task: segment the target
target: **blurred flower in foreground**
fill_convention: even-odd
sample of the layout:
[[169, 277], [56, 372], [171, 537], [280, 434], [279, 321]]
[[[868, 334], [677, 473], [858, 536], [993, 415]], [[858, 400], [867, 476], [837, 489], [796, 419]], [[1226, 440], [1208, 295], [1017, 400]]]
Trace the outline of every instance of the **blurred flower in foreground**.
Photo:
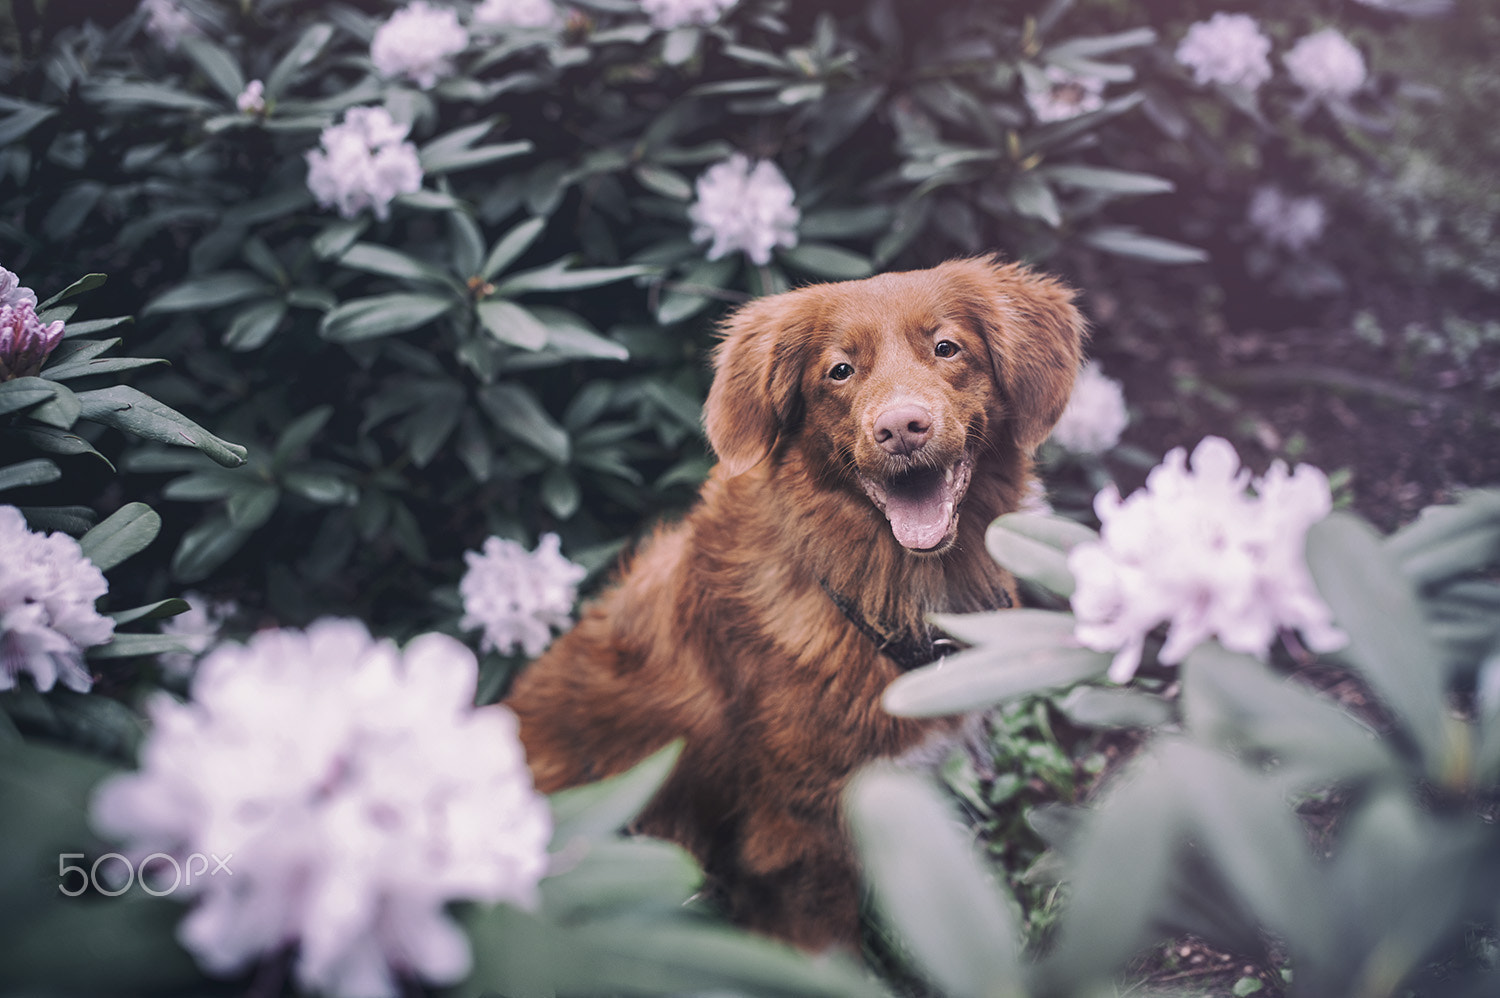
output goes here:
[[1326, 208], [1320, 199], [1310, 196], [1289, 196], [1276, 186], [1268, 185], [1257, 189], [1248, 206], [1247, 217], [1252, 225], [1268, 243], [1299, 253], [1321, 238], [1326, 226]]
[[32, 290], [20, 285], [18, 276], [0, 266], [0, 382], [19, 377], [33, 376], [39, 373], [44, 362], [63, 338], [64, 324], [60, 319], [43, 325], [36, 313], [37, 298]]
[[797, 243], [796, 227], [801, 213], [794, 205], [795, 192], [777, 166], [768, 160], [757, 161], [753, 166], [745, 155], [737, 153], [708, 169], [696, 180], [696, 200], [688, 209], [688, 217], [694, 224], [692, 239], [697, 242], [712, 241], [706, 258], [716, 260], [732, 252], [743, 250], [756, 265], [764, 265], [770, 261], [775, 246], [794, 247]]
[[475, 9], [472, 19], [472, 27], [483, 30], [546, 29], [558, 27], [563, 21], [561, 12], [551, 0], [485, 0]]
[[1292, 79], [1312, 96], [1325, 99], [1349, 99], [1364, 85], [1368, 74], [1361, 52], [1342, 34], [1334, 28], [1326, 28], [1302, 38], [1282, 59]]
[[95, 601], [109, 590], [102, 572], [84, 556], [78, 542], [64, 534], [31, 532], [19, 510], [12, 506], [0, 506], [0, 691], [15, 688], [20, 672], [30, 673], [37, 689], [46, 692], [57, 682], [82, 693], [91, 687], [91, 677], [82, 664], [84, 648], [107, 643], [114, 634], [114, 621], [96, 612]]
[[1193, 452], [1190, 471], [1184, 449], [1176, 448], [1148, 476], [1145, 488], [1123, 500], [1112, 486], [1097, 495], [1094, 508], [1102, 523], [1100, 541], [1078, 545], [1067, 560], [1077, 585], [1071, 604], [1077, 619], [1076, 636], [1083, 645], [1099, 651], [1117, 651], [1108, 676], [1117, 683], [1127, 682], [1140, 664], [1145, 637], [1161, 622], [1170, 624], [1159, 658], [1163, 664], [1178, 664], [1196, 645], [1215, 636], [1228, 650], [1264, 656], [1282, 628], [1300, 630], [1309, 647], [1322, 653], [1341, 647], [1345, 639], [1315, 588], [1305, 562], [1305, 533], [1331, 510], [1330, 484], [1320, 470], [1303, 464], [1290, 474], [1282, 461], [1275, 462], [1264, 477], [1254, 482], [1255, 496], [1245, 493], [1251, 479], [1231, 444], [1221, 438], [1206, 437]]
[[527, 553], [519, 543], [491, 536], [484, 542], [482, 553], [465, 552], [468, 570], [459, 585], [465, 612], [459, 624], [463, 630], [483, 629], [482, 648], [507, 654], [520, 649], [529, 657], [540, 655], [552, 639], [552, 629], [564, 630], [570, 626], [577, 585], [587, 573], [560, 553], [560, 540], [555, 533], [544, 534], [533, 553]]
[[1052, 432], [1051, 439], [1066, 450], [1082, 454], [1101, 454], [1115, 445], [1130, 421], [1120, 381], [1106, 377], [1097, 363], [1089, 362], [1080, 369], [1069, 403]]
[[175, 51], [183, 38], [200, 33], [199, 29], [191, 16], [171, 0], [143, 0], [140, 7], [148, 14], [144, 29], [158, 41], [167, 51]]
[[259, 79], [250, 81], [242, 92], [236, 99], [236, 106], [239, 111], [248, 114], [263, 114], [266, 109], [266, 103], [264, 97], [264, 83]]
[[1192, 70], [1196, 82], [1201, 85], [1212, 83], [1240, 87], [1253, 92], [1270, 79], [1272, 72], [1269, 57], [1271, 42], [1261, 31], [1255, 19], [1249, 15], [1218, 12], [1208, 20], [1193, 24], [1177, 47], [1175, 56], [1178, 61]]
[[735, 5], [738, 0], [641, 0], [641, 7], [650, 17], [654, 26], [663, 31], [691, 25], [707, 26], [718, 22], [726, 11]]
[[202, 661], [187, 704], [160, 693], [147, 707], [154, 726], [141, 750], [141, 771], [108, 779], [95, 795], [91, 815], [99, 832], [125, 841], [136, 859], [160, 852], [184, 862], [193, 853], [232, 858], [228, 873], [211, 870], [177, 891], [198, 901], [179, 929], [179, 939], [207, 971], [225, 976], [295, 945], [298, 987], [344, 998], [370, 998], [408, 992], [401, 982], [447, 985], [462, 979], [472, 963], [468, 939], [443, 910], [453, 900], [535, 904], [537, 885], [546, 870], [552, 819], [546, 803], [534, 790], [513, 716], [504, 706], [472, 707], [478, 669], [472, 652], [446, 635], [424, 634], [399, 650], [355, 621], [323, 620], [306, 630], [261, 631], [245, 645], [223, 644]]
[[1043, 123], [1065, 120], [1098, 110], [1103, 106], [1103, 93], [1105, 82], [1102, 78], [1075, 73], [1058, 66], [1047, 66], [1044, 72], [1046, 85], [1038, 87], [1027, 85], [1026, 99], [1037, 121]]
[[215, 600], [196, 592], [183, 593], [183, 599], [189, 603], [191, 609], [162, 621], [160, 627], [161, 632], [180, 641], [188, 649], [183, 652], [162, 653], [159, 657], [160, 664], [167, 673], [183, 677], [190, 673], [198, 658], [210, 649], [217, 640], [225, 621], [239, 611], [238, 604], [232, 600]]
[[370, 57], [378, 72], [389, 78], [404, 76], [411, 79], [422, 89], [429, 89], [453, 70], [450, 57], [463, 51], [468, 46], [468, 36], [453, 9], [433, 7], [423, 0], [415, 0], [389, 18], [376, 32], [371, 44]]
[[352, 218], [367, 206], [382, 220], [389, 216], [389, 203], [396, 195], [420, 191], [423, 173], [415, 145], [404, 141], [410, 126], [395, 122], [384, 107], [356, 107], [348, 110], [342, 123], [325, 128], [320, 137], [321, 148], [307, 152], [308, 186], [322, 207], [336, 207], [343, 217]]

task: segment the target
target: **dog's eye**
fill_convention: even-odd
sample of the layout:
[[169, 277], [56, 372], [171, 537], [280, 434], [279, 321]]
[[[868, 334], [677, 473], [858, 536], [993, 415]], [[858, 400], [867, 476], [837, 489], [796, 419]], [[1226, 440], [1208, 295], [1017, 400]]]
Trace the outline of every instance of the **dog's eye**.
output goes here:
[[842, 381], [846, 380], [854, 374], [854, 369], [849, 363], [838, 363], [829, 372], [828, 377], [836, 381]]
[[935, 347], [935, 354], [940, 358], [949, 358], [954, 356], [958, 353], [960, 348], [952, 341], [942, 340], [937, 343]]

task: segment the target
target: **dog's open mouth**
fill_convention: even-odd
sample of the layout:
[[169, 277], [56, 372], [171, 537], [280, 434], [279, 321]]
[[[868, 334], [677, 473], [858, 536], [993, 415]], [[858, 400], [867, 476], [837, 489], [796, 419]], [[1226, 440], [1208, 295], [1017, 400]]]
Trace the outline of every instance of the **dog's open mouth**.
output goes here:
[[882, 480], [859, 474], [860, 483], [870, 499], [887, 517], [896, 541], [912, 551], [931, 552], [945, 548], [956, 534], [959, 507], [968, 489], [973, 469], [973, 458], [966, 452], [957, 462], [942, 468], [916, 468]]

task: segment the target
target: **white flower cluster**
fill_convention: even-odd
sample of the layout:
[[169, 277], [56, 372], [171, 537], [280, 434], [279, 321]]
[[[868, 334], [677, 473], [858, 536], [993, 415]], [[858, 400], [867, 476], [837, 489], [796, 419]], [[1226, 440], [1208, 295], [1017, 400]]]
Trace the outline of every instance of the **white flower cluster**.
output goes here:
[[484, 31], [533, 30], [557, 28], [563, 21], [562, 14], [552, 0], [483, 0], [473, 13], [471, 23], [474, 29]]
[[452, 71], [451, 57], [463, 51], [468, 46], [468, 36], [453, 9], [433, 7], [424, 0], [414, 1], [393, 14], [376, 32], [371, 44], [370, 57], [378, 72], [389, 78], [407, 77], [423, 89], [429, 89]]
[[492, 536], [485, 541], [482, 552], [465, 552], [467, 570], [459, 586], [465, 612], [459, 624], [463, 630], [483, 629], [482, 647], [508, 653], [521, 649], [529, 658], [539, 655], [552, 640], [552, 629], [564, 630], [570, 626], [577, 585], [587, 572], [561, 554], [559, 536], [551, 533], [542, 536], [534, 552], [528, 554], [519, 543]]
[[246, 645], [222, 645], [201, 662], [188, 704], [161, 693], [148, 706], [153, 728], [142, 748], [141, 771], [108, 779], [93, 798], [93, 824], [138, 859], [159, 852], [184, 862], [192, 853], [232, 858], [228, 873], [211, 871], [178, 891], [197, 900], [178, 932], [181, 942], [210, 974], [231, 974], [294, 945], [298, 986], [341, 998], [381, 998], [409, 992], [409, 984], [451, 985], [466, 975], [472, 959], [467, 937], [443, 910], [458, 899], [531, 905], [546, 867], [552, 817], [527, 770], [514, 716], [504, 706], [472, 707], [478, 670], [473, 653], [446, 635], [424, 634], [400, 650], [389, 641], [376, 641], [359, 621], [323, 620], [306, 630], [261, 631]]
[[[1251, 15], [1219, 12], [1209, 19], [1191, 25], [1176, 50], [1176, 59], [1191, 70], [1198, 85], [1219, 84], [1255, 91], [1273, 76], [1269, 57], [1272, 44]], [[1366, 64], [1359, 50], [1340, 32], [1330, 26], [1300, 39], [1282, 58], [1291, 79], [1310, 96], [1319, 99], [1347, 100], [1363, 87], [1367, 78]]]
[[1357, 48], [1335, 28], [1326, 28], [1302, 38], [1282, 59], [1292, 79], [1310, 95], [1317, 98], [1347, 100], [1363, 87], [1367, 77], [1365, 61]]
[[169, 51], [175, 51], [183, 38], [199, 33], [199, 28], [193, 18], [172, 0], [144, 0], [139, 7], [148, 14], [144, 29], [156, 39], [159, 44]]
[[238, 612], [239, 606], [234, 600], [214, 600], [195, 592], [183, 593], [183, 599], [189, 603], [191, 609], [162, 621], [160, 627], [161, 632], [180, 641], [185, 647], [186, 651], [165, 653], [159, 655], [159, 663], [168, 674], [183, 676], [189, 674], [199, 658], [215, 644], [226, 620]]
[[1321, 238], [1326, 226], [1327, 212], [1323, 202], [1314, 196], [1289, 196], [1278, 187], [1267, 185], [1257, 189], [1248, 206], [1247, 215], [1249, 221], [1266, 242], [1296, 252], [1301, 252]]
[[1043, 123], [1065, 120], [1098, 110], [1103, 106], [1103, 91], [1106, 83], [1102, 78], [1080, 74], [1057, 66], [1047, 66], [1044, 72], [1046, 85], [1040, 87], [1027, 85], [1026, 99], [1037, 121]]
[[343, 217], [352, 218], [368, 206], [380, 220], [389, 217], [389, 204], [396, 195], [420, 191], [423, 173], [415, 145], [405, 141], [410, 125], [395, 122], [384, 107], [356, 107], [348, 110], [342, 122], [324, 129], [320, 139], [321, 148], [307, 152], [309, 188], [322, 207], [336, 207]]
[[712, 241], [706, 257], [713, 261], [735, 251], [744, 251], [756, 265], [768, 264], [775, 246], [792, 247], [798, 243], [796, 229], [801, 213], [794, 205], [795, 192], [777, 166], [768, 160], [757, 161], [753, 166], [745, 155], [737, 153], [708, 169], [696, 180], [696, 200], [688, 209], [688, 217], [694, 224], [692, 239], [697, 242]]
[[1170, 624], [1160, 662], [1175, 665], [1200, 643], [1215, 636], [1229, 650], [1264, 656], [1282, 628], [1299, 630], [1310, 648], [1320, 652], [1339, 648], [1346, 640], [1315, 588], [1305, 562], [1306, 530], [1331, 510], [1329, 483], [1320, 470], [1303, 464], [1292, 473], [1279, 461], [1254, 485], [1254, 497], [1245, 492], [1251, 481], [1231, 443], [1208, 436], [1193, 451], [1190, 471], [1184, 449], [1174, 449], [1147, 478], [1146, 487], [1123, 501], [1112, 487], [1098, 494], [1094, 506], [1102, 524], [1100, 541], [1082, 544], [1070, 551], [1068, 566], [1078, 584], [1071, 603], [1077, 619], [1076, 638], [1089, 649], [1117, 652], [1108, 675], [1116, 682], [1126, 682], [1139, 666], [1146, 637], [1161, 622]]
[[1220, 84], [1254, 91], [1271, 78], [1272, 70], [1269, 59], [1272, 41], [1262, 33], [1256, 20], [1249, 15], [1218, 12], [1206, 21], [1197, 22], [1190, 27], [1175, 51], [1176, 59], [1193, 71], [1195, 80], [1199, 85]]
[[1099, 454], [1113, 447], [1129, 423], [1129, 419], [1121, 383], [1104, 375], [1099, 364], [1089, 362], [1080, 369], [1068, 404], [1051, 434], [1051, 439], [1066, 450], [1081, 454]]
[[729, 9], [733, 7], [738, 0], [641, 0], [641, 8], [651, 19], [653, 26], [660, 30], [669, 30], [692, 25], [707, 26], [717, 23]]
[[0, 506], [0, 691], [15, 688], [19, 674], [29, 672], [38, 690], [48, 691], [58, 682], [81, 693], [91, 688], [91, 676], [82, 663], [84, 649], [110, 641], [115, 623], [95, 610], [95, 601], [109, 590], [102, 572], [84, 556], [78, 542], [63, 534], [31, 532], [19, 510], [12, 506]]

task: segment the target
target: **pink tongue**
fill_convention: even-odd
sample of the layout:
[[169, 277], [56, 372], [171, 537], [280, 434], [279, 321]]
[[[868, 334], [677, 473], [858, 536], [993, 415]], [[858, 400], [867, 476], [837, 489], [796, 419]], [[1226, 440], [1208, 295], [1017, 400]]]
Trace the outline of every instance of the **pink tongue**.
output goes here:
[[887, 497], [885, 511], [896, 540], [908, 549], [927, 550], [939, 546], [947, 535], [951, 517], [951, 506], [943, 489], [934, 489], [931, 493], [920, 495], [903, 495], [893, 490]]

